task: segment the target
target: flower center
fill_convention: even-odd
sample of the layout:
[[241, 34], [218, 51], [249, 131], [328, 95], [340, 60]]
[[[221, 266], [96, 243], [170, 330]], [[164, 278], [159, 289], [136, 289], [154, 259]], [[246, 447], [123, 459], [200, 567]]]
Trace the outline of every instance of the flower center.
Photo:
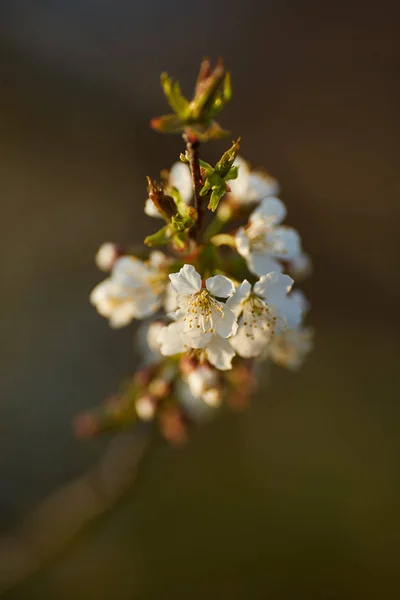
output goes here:
[[214, 323], [215, 319], [224, 318], [224, 313], [223, 304], [211, 296], [207, 289], [202, 289], [201, 291], [191, 296], [187, 304], [186, 315], [183, 320], [185, 321], [189, 329], [200, 329], [205, 333], [209, 332], [212, 333], [215, 331]]
[[267, 236], [268, 228], [267, 224], [264, 221], [258, 220], [251, 222], [247, 229], [247, 236], [250, 242], [252, 250], [262, 252], [268, 251], [271, 245], [268, 242]]
[[254, 340], [257, 333], [260, 333], [266, 335], [274, 335], [274, 331], [276, 322], [276, 317], [271, 312], [271, 311], [265, 302], [255, 294], [253, 292], [246, 301], [243, 308], [243, 322], [246, 332], [246, 336]]

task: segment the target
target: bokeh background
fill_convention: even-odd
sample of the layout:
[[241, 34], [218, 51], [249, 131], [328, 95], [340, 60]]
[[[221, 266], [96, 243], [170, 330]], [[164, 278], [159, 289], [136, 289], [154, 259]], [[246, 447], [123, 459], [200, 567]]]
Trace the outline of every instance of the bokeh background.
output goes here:
[[[146, 177], [173, 163], [182, 146], [178, 138], [160, 136], [148, 129], [148, 119], [167, 110], [159, 85], [159, 72], [169, 70], [189, 93], [202, 56], [223, 56], [233, 74], [234, 98], [220, 122], [242, 138], [242, 154], [256, 166], [264, 166], [281, 181], [290, 223], [298, 228], [315, 263], [315, 274], [305, 287], [313, 305], [310, 321], [317, 330], [316, 349], [303, 370], [296, 376], [273, 368], [270, 381], [245, 414], [223, 413], [181, 449], [158, 445], [145, 462], [135, 486], [120, 503], [41, 570], [3, 592], [6, 600], [137, 599], [364, 599], [399, 598], [400, 487], [399, 468], [399, 249], [399, 11], [395, 2], [330, 2], [283, 0], [212, 2], [96, 0], [42, 1], [3, 0], [0, 4], [1, 382], [0, 415], [0, 525], [5, 536], [57, 489], [86, 471], [105, 453], [107, 439], [84, 443], [75, 440], [70, 425], [75, 413], [100, 402], [136, 365], [131, 328], [113, 333], [88, 303], [88, 293], [101, 278], [92, 259], [103, 240], [139, 243], [154, 223], [143, 215]], [[217, 143], [205, 149], [212, 160], [224, 146]], [[7, 573], [7, 557], [0, 569]]]

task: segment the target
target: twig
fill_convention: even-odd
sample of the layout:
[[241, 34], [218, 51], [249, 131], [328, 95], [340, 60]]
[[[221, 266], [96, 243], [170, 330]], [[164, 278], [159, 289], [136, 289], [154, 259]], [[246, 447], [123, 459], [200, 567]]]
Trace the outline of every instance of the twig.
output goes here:
[[202, 183], [199, 156], [199, 146], [200, 144], [197, 138], [190, 137], [188, 134], [184, 134], [183, 138], [186, 144], [187, 155], [192, 176], [195, 205], [198, 215], [197, 221], [192, 231], [193, 236], [196, 241], [199, 241], [201, 235], [204, 217], [204, 200], [200, 195], [200, 191], [202, 187]]
[[44, 566], [47, 561], [67, 547], [88, 524], [109, 510], [123, 495], [135, 481], [138, 467], [150, 447], [152, 436], [152, 429], [147, 425], [135, 428], [134, 432], [127, 434], [118, 434], [113, 440], [97, 465], [87, 473], [61, 488], [46, 500], [13, 532], [8, 536], [0, 539], [0, 595]]

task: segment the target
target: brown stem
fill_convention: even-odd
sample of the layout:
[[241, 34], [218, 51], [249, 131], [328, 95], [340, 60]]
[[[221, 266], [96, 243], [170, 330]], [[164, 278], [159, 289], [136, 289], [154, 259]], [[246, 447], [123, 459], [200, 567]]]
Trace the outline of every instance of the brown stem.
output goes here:
[[197, 221], [192, 230], [192, 235], [195, 240], [199, 241], [201, 235], [204, 217], [204, 200], [200, 195], [200, 191], [202, 187], [202, 183], [199, 158], [199, 148], [200, 144], [198, 139], [187, 134], [183, 134], [183, 138], [186, 143], [187, 153], [192, 176], [195, 205], [198, 215]]

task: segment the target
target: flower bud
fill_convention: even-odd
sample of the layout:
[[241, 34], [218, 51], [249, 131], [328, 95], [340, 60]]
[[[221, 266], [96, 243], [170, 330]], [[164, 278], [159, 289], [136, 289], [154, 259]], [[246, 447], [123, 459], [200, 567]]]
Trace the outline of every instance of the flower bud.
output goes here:
[[217, 388], [210, 388], [203, 393], [202, 397], [205, 403], [209, 406], [213, 408], [216, 408], [220, 406], [222, 401], [222, 397], [221, 390]]
[[156, 407], [156, 403], [153, 397], [149, 395], [145, 395], [138, 398], [135, 403], [136, 412], [139, 418], [144, 421], [148, 421], [152, 420], [155, 414]]
[[188, 374], [187, 378], [187, 382], [192, 393], [195, 397], [199, 398], [204, 397], [205, 392], [210, 388], [215, 387], [218, 383], [218, 375], [215, 369], [212, 369], [204, 365], [202, 365], [193, 370]]
[[122, 255], [121, 248], [116, 244], [109, 242], [102, 244], [97, 252], [95, 259], [96, 264], [99, 269], [105, 272], [109, 272], [112, 268], [117, 259]]

